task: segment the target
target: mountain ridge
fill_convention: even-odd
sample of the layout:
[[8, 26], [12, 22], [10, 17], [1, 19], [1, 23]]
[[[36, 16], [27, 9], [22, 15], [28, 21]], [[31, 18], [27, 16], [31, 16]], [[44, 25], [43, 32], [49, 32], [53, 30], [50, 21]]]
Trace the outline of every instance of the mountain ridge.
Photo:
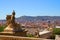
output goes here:
[[[41, 21], [45, 21], [50, 20], [51, 21], [60, 20], [60, 16], [22, 16], [17, 18], [16, 17], [16, 21], [21, 22], [30, 22], [28, 21], [32, 22]], [[0, 22], [5, 22], [7, 20], [0, 20]]]

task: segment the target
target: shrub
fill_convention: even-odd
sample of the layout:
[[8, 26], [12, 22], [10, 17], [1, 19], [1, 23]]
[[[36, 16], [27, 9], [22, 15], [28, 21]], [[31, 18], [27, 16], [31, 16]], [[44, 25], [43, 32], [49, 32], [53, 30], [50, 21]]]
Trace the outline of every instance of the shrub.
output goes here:
[[60, 28], [54, 28], [53, 30], [53, 34], [60, 35]]
[[31, 34], [27, 34], [27, 37], [33, 37], [33, 35]]
[[0, 26], [0, 32], [4, 31], [5, 26]]

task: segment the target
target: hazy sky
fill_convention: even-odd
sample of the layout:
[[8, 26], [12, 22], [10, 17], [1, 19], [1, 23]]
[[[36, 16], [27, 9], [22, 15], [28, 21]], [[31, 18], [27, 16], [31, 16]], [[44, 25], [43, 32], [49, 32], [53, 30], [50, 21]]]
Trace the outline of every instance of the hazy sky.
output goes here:
[[6, 15], [11, 14], [14, 9], [16, 13], [16, 17], [25, 16], [23, 15], [30, 16], [60, 16], [60, 0], [0, 0], [0, 19], [5, 19]]

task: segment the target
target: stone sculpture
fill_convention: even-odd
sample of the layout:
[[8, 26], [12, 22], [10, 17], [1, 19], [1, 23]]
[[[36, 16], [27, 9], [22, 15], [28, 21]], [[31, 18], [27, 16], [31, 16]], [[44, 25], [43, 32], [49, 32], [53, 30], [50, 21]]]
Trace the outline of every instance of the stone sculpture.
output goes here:
[[21, 28], [21, 25], [16, 22], [15, 21], [15, 10], [14, 12], [13, 10], [12, 15], [7, 15], [6, 20], [6, 24], [7, 26], [4, 30], [4, 32], [9, 33], [13, 34], [12, 35], [25, 36], [26, 36], [26, 32], [28, 32]]

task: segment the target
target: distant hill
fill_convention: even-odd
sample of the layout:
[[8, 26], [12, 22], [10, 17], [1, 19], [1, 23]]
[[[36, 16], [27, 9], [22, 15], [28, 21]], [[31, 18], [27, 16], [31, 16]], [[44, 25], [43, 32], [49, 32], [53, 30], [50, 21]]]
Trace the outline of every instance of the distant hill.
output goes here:
[[[46, 21], [50, 20], [51, 21], [60, 20], [60, 16], [33, 16], [35, 17], [31, 16], [23, 16], [16, 18], [16, 21], [21, 22], [30, 22], [28, 21], [32, 22], [41, 21]], [[4, 24], [5, 20], [0, 20], [0, 22], [3, 22]]]
[[51, 21], [60, 20], [60, 16], [34, 16], [36, 17], [30, 16], [20, 16], [22, 17], [18, 17], [16, 20], [21, 22], [32, 21], [30, 22], [42, 21], [46, 21], [50, 20]]

